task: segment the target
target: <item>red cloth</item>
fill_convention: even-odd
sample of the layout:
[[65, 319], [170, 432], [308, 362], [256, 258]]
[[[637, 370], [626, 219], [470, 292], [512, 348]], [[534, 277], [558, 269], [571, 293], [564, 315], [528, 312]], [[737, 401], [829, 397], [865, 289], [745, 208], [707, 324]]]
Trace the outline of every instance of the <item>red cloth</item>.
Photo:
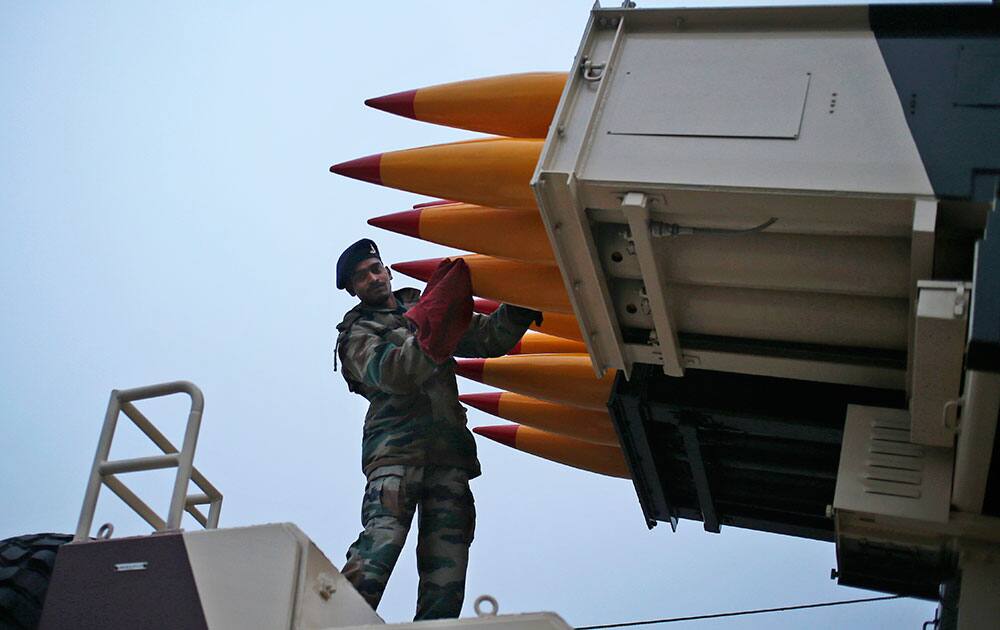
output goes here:
[[471, 278], [468, 267], [463, 259], [444, 259], [431, 276], [419, 301], [404, 314], [417, 328], [417, 341], [423, 351], [437, 363], [442, 363], [451, 358], [460, 340], [467, 330], [472, 319], [473, 305]]

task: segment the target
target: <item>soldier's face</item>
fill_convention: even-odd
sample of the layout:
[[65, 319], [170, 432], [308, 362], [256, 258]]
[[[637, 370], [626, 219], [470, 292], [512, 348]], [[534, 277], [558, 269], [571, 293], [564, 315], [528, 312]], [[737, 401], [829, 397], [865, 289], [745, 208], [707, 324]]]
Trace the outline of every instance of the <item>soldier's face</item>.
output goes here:
[[356, 266], [352, 276], [352, 283], [353, 291], [366, 305], [380, 307], [388, 306], [392, 297], [391, 286], [391, 273], [378, 258], [372, 257], [360, 262]]

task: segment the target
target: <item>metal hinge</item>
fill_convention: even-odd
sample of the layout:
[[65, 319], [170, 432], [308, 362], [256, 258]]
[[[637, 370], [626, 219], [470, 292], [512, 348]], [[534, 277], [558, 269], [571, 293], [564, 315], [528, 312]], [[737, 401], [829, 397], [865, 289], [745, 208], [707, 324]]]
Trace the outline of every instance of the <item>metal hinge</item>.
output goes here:
[[581, 61], [580, 65], [580, 69], [583, 80], [592, 82], [600, 81], [603, 76], [603, 72], [607, 64], [603, 63], [595, 64], [589, 57], [585, 56]]

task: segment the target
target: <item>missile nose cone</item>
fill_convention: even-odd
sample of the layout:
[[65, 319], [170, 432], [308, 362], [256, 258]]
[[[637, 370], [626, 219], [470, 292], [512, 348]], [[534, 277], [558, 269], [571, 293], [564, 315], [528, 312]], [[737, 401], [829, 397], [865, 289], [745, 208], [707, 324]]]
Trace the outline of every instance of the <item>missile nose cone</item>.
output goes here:
[[391, 265], [392, 269], [410, 277], [426, 282], [431, 276], [443, 259], [444, 258], [434, 258], [415, 261], [396, 263]]
[[516, 436], [520, 425], [512, 424], [510, 425], [503, 425], [479, 427], [472, 428], [474, 432], [504, 445], [516, 448]]
[[364, 105], [390, 113], [413, 119], [415, 118], [414, 101], [418, 90], [410, 90], [367, 99]]
[[469, 405], [492, 415], [498, 415], [501, 393], [497, 392], [493, 393], [460, 394], [459, 399], [462, 403]]
[[404, 211], [372, 218], [367, 221], [367, 224], [380, 228], [413, 237], [420, 238], [420, 223], [421, 209], [414, 210]]
[[486, 359], [457, 359], [455, 370], [457, 374], [470, 379], [482, 382], [483, 373]]
[[329, 170], [333, 173], [379, 185], [382, 185], [381, 168], [382, 154], [376, 154], [341, 163], [331, 166]]

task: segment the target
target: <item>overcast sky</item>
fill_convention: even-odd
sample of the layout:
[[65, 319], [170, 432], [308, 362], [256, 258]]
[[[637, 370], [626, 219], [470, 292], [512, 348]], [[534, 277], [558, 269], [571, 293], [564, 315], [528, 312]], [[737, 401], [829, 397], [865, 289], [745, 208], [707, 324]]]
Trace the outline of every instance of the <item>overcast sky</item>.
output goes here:
[[[591, 1], [202, 3], [121, 2], [0, 3], [0, 322], [0, 408], [3, 430], [0, 455], [0, 538], [38, 531], [74, 531], [110, 389], [189, 379], [204, 389], [207, 404], [195, 465], [224, 492], [222, 527], [286, 521], [299, 525], [338, 566], [360, 528], [360, 437], [365, 405], [330, 368], [335, 325], [353, 300], [333, 287], [333, 265], [342, 248], [363, 235], [376, 239], [389, 262], [431, 257], [449, 250], [369, 228], [366, 218], [408, 208], [425, 198], [330, 175], [328, 165], [375, 152], [469, 138], [469, 133], [417, 123], [363, 107], [364, 98], [454, 80], [516, 72], [569, 69], [588, 17]], [[465, 615], [477, 594], [493, 594], [504, 612], [556, 611], [575, 626], [864, 597], [870, 593], [839, 587], [829, 579], [835, 545], [728, 528], [718, 535], [705, 533], [698, 522], [682, 521], [676, 534], [663, 524], [647, 532], [631, 482], [577, 471], [478, 438], [484, 475], [473, 483], [480, 519], [471, 559]], [[900, 601], [679, 625], [685, 628], [915, 628], [933, 616], [933, 603]], [[389, 621], [408, 621], [413, 613], [417, 578], [411, 537], [378, 611]], [[117, 535], [146, 533], [148, 527], [105, 490], [95, 523], [114, 522]], [[125, 480], [165, 514], [172, 472], [130, 475]], [[142, 407], [177, 444], [187, 410], [183, 398]], [[155, 454], [124, 421], [112, 455], [117, 458]], [[500, 424], [499, 420], [471, 409], [471, 425]], [[463, 392], [487, 389], [464, 380]]]

